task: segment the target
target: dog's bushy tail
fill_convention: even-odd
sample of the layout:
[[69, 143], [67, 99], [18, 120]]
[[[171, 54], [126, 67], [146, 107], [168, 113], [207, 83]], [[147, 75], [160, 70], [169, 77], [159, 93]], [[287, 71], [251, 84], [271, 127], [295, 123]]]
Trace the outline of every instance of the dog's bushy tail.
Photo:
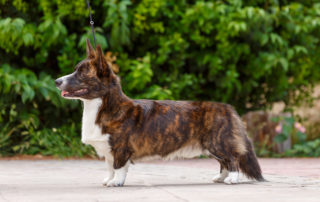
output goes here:
[[247, 152], [244, 154], [240, 156], [240, 161], [239, 163], [241, 171], [249, 178], [254, 179], [258, 181], [266, 181], [262, 175], [261, 169], [256, 156], [254, 152], [252, 144], [250, 140], [248, 139], [247, 138], [246, 144], [247, 148]]

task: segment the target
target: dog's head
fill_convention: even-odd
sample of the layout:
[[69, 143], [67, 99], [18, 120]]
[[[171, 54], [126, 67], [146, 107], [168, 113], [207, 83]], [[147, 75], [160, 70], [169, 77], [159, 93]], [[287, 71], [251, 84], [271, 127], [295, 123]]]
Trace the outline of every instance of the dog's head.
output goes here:
[[59, 78], [55, 80], [56, 86], [61, 90], [61, 94], [64, 98], [73, 99], [92, 99], [104, 96], [106, 93], [118, 83], [118, 78], [113, 72], [111, 67], [105, 58], [102, 49], [98, 44], [96, 52], [92, 47], [88, 39], [87, 40], [86, 50], [87, 54], [87, 58], [83, 60], [77, 64], [73, 73]]

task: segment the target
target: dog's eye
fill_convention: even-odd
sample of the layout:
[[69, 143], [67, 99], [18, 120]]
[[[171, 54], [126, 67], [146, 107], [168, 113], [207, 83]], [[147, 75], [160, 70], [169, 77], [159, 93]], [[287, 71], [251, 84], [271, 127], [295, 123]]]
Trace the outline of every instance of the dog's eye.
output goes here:
[[88, 63], [84, 63], [82, 62], [77, 65], [76, 66], [74, 70], [75, 71], [80, 73], [85, 71], [86, 70], [88, 65], [86, 64]]

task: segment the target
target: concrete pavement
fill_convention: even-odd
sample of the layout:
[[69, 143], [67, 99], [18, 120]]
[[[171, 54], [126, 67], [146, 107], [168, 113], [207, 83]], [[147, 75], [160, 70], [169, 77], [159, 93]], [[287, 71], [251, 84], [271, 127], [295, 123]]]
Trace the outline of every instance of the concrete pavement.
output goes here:
[[270, 181], [261, 183], [250, 181], [242, 177], [241, 184], [235, 185], [215, 184], [211, 182], [211, 178], [218, 173], [219, 167], [217, 162], [212, 159], [191, 159], [193, 160], [161, 161], [131, 164], [126, 182], [124, 187], [102, 187], [102, 181], [105, 175], [104, 161], [92, 160], [42, 160], [38, 161], [26, 160], [0, 160], [0, 201], [20, 202], [49, 201], [75, 201], [79, 202], [84, 201], [168, 201], [221, 201], [226, 202], [257, 201], [261, 202], [266, 201], [291, 201], [320, 201], [320, 159], [260, 159], [265, 178]]

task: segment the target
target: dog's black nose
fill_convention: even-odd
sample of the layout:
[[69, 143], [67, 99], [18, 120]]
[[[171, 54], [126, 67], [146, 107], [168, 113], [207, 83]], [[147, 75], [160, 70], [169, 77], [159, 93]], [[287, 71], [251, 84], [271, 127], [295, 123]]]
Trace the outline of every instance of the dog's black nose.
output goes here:
[[55, 83], [57, 87], [61, 85], [62, 84], [62, 80], [61, 79], [57, 79], [56, 78]]

